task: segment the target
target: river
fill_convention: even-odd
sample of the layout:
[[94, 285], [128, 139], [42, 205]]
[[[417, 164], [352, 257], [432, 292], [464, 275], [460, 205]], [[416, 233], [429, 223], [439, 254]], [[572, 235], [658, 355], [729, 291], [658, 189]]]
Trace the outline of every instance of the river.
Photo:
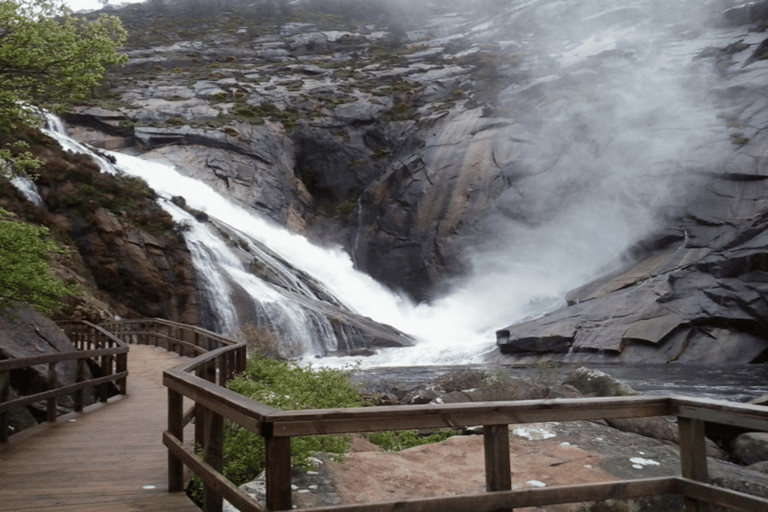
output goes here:
[[370, 391], [381, 391], [391, 386], [408, 389], [427, 384], [443, 374], [456, 369], [471, 369], [485, 371], [505, 370], [512, 377], [528, 379], [561, 380], [575, 369], [581, 366], [605, 372], [623, 381], [639, 392], [655, 395], [664, 394], [677, 394], [707, 398], [743, 402], [768, 394], [768, 370], [765, 365], [709, 366], [674, 364], [590, 364], [560, 364], [542, 367], [533, 366], [476, 365], [450, 366], [385, 367], [361, 369], [355, 373], [354, 380]]

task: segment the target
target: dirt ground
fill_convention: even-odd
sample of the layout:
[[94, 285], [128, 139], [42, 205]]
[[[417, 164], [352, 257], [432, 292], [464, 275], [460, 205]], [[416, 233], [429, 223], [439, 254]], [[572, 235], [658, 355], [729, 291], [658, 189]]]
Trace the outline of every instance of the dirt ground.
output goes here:
[[[628, 472], [639, 478], [659, 476], [659, 469], [664, 465], [663, 473], [675, 472], [677, 461], [656, 440], [648, 447], [634, 445], [625, 434], [599, 425], [580, 422], [580, 424], [534, 424], [510, 428], [510, 455], [513, 488], [518, 489], [603, 482], [629, 477]], [[485, 491], [483, 436], [455, 436], [443, 442], [413, 448], [396, 453], [380, 452], [377, 447], [360, 438], [356, 438], [352, 451], [342, 463], [328, 462], [327, 466], [339, 503], [350, 504], [397, 501], [407, 499], [481, 493]], [[515, 509], [528, 511], [571, 512], [583, 509], [583, 503], [539, 508]]]
[[[396, 453], [382, 453], [373, 445], [366, 447], [366, 441], [358, 442], [355, 448], [362, 451], [350, 453], [343, 463], [332, 463], [330, 467], [336, 487], [336, 492], [343, 503], [348, 504], [397, 501], [407, 499], [481, 493], [485, 491], [483, 436], [457, 436], [443, 442], [413, 448]], [[517, 436], [510, 446], [513, 489], [576, 484], [615, 480], [615, 476], [599, 468], [600, 456], [564, 442], [556, 438], [531, 440]], [[578, 510], [578, 505], [547, 507], [551, 511], [563, 511]]]

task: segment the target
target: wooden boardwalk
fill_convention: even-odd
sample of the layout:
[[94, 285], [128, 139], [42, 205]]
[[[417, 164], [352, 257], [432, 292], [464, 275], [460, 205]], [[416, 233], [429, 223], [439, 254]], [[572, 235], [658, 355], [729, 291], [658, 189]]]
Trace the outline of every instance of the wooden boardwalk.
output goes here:
[[129, 356], [128, 394], [105, 405], [97, 405], [83, 413], [75, 413], [62, 417], [54, 424], [44, 424], [14, 436], [7, 445], [0, 445], [0, 511], [114, 512], [155, 511], [162, 512], [200, 512], [183, 493], [167, 493], [167, 471], [168, 451], [162, 443], [162, 433], [167, 423], [167, 390], [162, 384], [162, 371], [183, 362], [177, 355], [151, 346], [131, 345]]

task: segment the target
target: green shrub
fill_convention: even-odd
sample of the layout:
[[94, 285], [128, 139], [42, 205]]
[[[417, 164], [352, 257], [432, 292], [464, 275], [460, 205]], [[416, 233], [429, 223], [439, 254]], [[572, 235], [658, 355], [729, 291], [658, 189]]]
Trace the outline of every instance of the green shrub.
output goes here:
[[440, 442], [458, 434], [455, 430], [447, 429], [442, 429], [427, 435], [421, 435], [417, 430], [391, 431], [369, 433], [362, 435], [371, 442], [386, 451], [399, 451], [427, 444]]
[[[283, 410], [292, 410], [355, 407], [367, 405], [357, 387], [350, 382], [351, 371], [334, 369], [314, 369], [310, 366], [301, 366], [293, 362], [268, 359], [255, 352], [248, 359], [246, 371], [228, 384], [229, 389], [263, 404]], [[264, 441], [262, 437], [231, 423], [227, 423], [225, 430], [224, 457], [224, 475], [236, 484], [240, 485], [255, 478], [264, 468]], [[349, 449], [349, 436], [312, 436], [293, 438], [291, 444], [291, 465], [307, 468], [311, 466], [310, 458], [318, 452], [325, 452], [340, 457]]]

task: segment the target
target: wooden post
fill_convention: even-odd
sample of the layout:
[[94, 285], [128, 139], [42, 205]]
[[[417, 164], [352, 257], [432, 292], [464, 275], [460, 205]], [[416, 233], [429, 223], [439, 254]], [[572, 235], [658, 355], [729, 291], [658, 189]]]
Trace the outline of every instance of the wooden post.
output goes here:
[[[705, 437], [705, 424], [703, 420], [679, 417], [678, 421], [682, 477], [708, 484], [708, 473]], [[708, 504], [697, 500], [685, 497], [686, 512], [707, 512], [711, 509]]]
[[[10, 371], [0, 372], [0, 404], [8, 401], [10, 393]], [[8, 411], [0, 412], [0, 442], [4, 443], [8, 441]]]
[[483, 432], [484, 438], [485, 471], [486, 479], [486, 490], [489, 492], [511, 490], [512, 486], [511, 482], [509, 429], [508, 425], [486, 425]]
[[247, 364], [247, 354], [245, 345], [239, 349], [238, 364], [238, 373], [245, 372]]
[[[183, 395], [168, 388], [168, 433], [183, 443]], [[184, 490], [184, 467], [182, 461], [172, 454], [169, 449], [168, 458], [168, 488], [169, 492], [180, 492]]]
[[[206, 428], [204, 448], [204, 460], [220, 474], [223, 468], [223, 462], [224, 422], [222, 416], [206, 409], [205, 416], [205, 420]], [[202, 510], [205, 512], [221, 512], [223, 504], [222, 498], [215, 493], [214, 489], [207, 485], [204, 485], [203, 494], [203, 506]]]
[[[77, 359], [76, 377], [75, 378], [76, 382], [81, 382], [85, 380], [86, 370], [86, 364], [85, 359]], [[82, 388], [75, 391], [74, 402], [74, 408], [76, 412], [82, 412], [84, 405], [84, 391]]]
[[[101, 367], [103, 375], [104, 376], [112, 375], [112, 355], [104, 355], [101, 359]], [[109, 395], [109, 381], [101, 385], [100, 394], [100, 402], [107, 402]]]
[[[56, 370], [56, 362], [50, 362], [48, 370], [48, 380], [47, 382], [48, 390], [52, 390], [57, 387]], [[56, 422], [56, 417], [57, 401], [55, 397], [54, 397], [47, 400], [47, 422]]]
[[222, 387], [226, 385], [227, 381], [227, 377], [229, 370], [229, 362], [228, 353], [226, 352], [217, 358], [218, 362], [219, 371], [218, 376], [218, 385]]
[[[195, 448], [201, 448], [204, 446], [205, 438], [205, 409], [198, 404], [196, 404], [194, 413], [195, 417]], [[206, 368], [203, 366], [198, 366], [196, 370], [196, 376], [202, 379], [206, 379]]]
[[[128, 353], [117, 354], [116, 371], [117, 373], [121, 373], [127, 371], [128, 367]], [[124, 395], [127, 394], [127, 376], [122, 378], [118, 382], [119, 393]]]
[[290, 437], [284, 438], [272, 437], [265, 437], [266, 447], [266, 504], [268, 510], [292, 510], [291, 468], [290, 455]]

